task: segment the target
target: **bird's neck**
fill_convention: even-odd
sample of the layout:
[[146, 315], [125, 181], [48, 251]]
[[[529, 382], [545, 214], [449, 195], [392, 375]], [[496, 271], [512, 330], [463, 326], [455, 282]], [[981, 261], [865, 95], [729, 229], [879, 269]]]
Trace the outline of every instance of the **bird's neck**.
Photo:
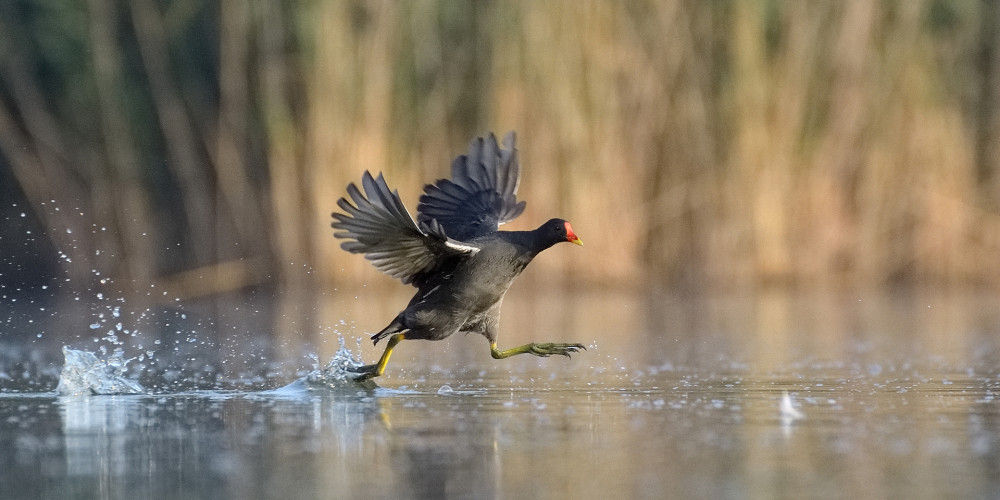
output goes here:
[[503, 231], [508, 241], [530, 252], [532, 257], [554, 245], [555, 242], [545, 240], [542, 236], [542, 228], [528, 231]]

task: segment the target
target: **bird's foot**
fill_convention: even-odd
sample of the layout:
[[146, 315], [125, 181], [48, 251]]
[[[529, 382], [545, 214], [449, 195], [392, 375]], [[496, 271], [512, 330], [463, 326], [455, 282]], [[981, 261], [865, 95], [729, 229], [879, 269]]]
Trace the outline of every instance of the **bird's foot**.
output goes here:
[[532, 343], [502, 351], [498, 350], [495, 343], [491, 345], [491, 356], [496, 359], [501, 359], [520, 354], [530, 354], [541, 357], [548, 357], [552, 355], [562, 355], [568, 357], [572, 354], [587, 349], [584, 345], [576, 343]]
[[352, 370], [360, 375], [354, 379], [358, 381], [371, 379], [382, 375], [389, 360], [391, 354], [396, 345], [401, 341], [405, 339], [405, 335], [401, 333], [390, 336], [386, 348], [378, 363], [370, 365], [361, 366]]
[[572, 354], [587, 349], [584, 345], [576, 343], [532, 343], [528, 352], [536, 356], [545, 357], [553, 355], [562, 355], [568, 357]]
[[349, 371], [355, 374], [354, 381], [362, 381], [374, 378], [380, 375], [378, 372], [378, 364], [373, 364], [350, 368]]

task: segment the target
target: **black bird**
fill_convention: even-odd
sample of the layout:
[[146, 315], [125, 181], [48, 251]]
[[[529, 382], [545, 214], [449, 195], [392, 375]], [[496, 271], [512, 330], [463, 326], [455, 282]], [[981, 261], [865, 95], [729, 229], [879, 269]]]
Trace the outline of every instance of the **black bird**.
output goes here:
[[552, 219], [532, 231], [498, 231], [499, 226], [519, 216], [525, 208], [525, 202], [516, 199], [520, 175], [514, 132], [504, 137], [504, 149], [499, 147], [494, 135], [473, 140], [466, 155], [457, 156], [452, 165], [452, 177], [425, 186], [417, 208], [417, 221], [413, 220], [395, 191], [390, 190], [381, 174], [375, 179], [367, 170], [362, 177], [363, 194], [352, 182], [346, 187], [351, 200], [342, 197], [336, 204], [346, 213], [333, 213], [335, 237], [349, 240], [340, 245], [348, 252], [365, 254], [377, 269], [419, 289], [406, 307], [390, 324], [370, 338], [376, 343], [389, 336], [386, 348], [378, 363], [358, 368], [361, 378], [377, 377], [383, 373], [394, 348], [403, 339], [442, 340], [457, 332], [481, 333], [490, 343], [492, 357], [496, 359], [527, 353], [543, 357], [570, 354], [586, 348], [577, 343], [532, 343], [506, 350], [498, 350], [497, 341], [501, 302], [510, 285], [538, 253], [560, 242], [582, 243], [566, 220]]

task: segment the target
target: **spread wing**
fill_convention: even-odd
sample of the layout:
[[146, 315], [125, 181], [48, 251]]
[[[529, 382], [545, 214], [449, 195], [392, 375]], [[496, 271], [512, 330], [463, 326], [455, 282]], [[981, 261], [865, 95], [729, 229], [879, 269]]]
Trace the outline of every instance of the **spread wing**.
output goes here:
[[381, 173], [376, 179], [367, 170], [362, 177], [363, 194], [353, 182], [346, 188], [353, 204], [346, 198], [340, 198], [336, 204], [346, 213], [333, 213], [335, 237], [349, 240], [342, 243], [341, 248], [352, 253], [362, 253], [376, 268], [392, 277], [401, 279], [404, 284], [420, 281], [425, 274], [436, 269], [449, 259], [459, 256], [473, 255], [479, 251], [477, 247], [464, 244], [447, 237], [445, 230], [437, 222], [415, 223], [400, 199], [398, 193], [389, 189]]
[[417, 209], [417, 220], [421, 223], [437, 222], [448, 236], [457, 240], [464, 241], [497, 231], [499, 226], [519, 216], [525, 208], [525, 202], [518, 202], [516, 198], [520, 175], [514, 132], [509, 132], [503, 140], [504, 150], [498, 146], [496, 138], [492, 133], [486, 138], [476, 138], [470, 145], [468, 154], [457, 157], [452, 164], [452, 178], [437, 180], [433, 185], [426, 185]]

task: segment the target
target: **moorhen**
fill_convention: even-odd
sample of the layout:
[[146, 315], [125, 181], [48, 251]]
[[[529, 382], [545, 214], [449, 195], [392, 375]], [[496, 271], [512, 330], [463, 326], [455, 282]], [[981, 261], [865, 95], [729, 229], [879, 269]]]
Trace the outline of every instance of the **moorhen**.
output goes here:
[[520, 172], [514, 132], [505, 135], [502, 149], [493, 134], [471, 141], [468, 154], [458, 156], [453, 162], [451, 179], [442, 179], [425, 186], [417, 208], [417, 220], [413, 220], [396, 191], [390, 190], [382, 174], [375, 178], [367, 171], [361, 176], [364, 193], [352, 183], [346, 187], [351, 200], [342, 197], [336, 204], [346, 213], [333, 213], [335, 237], [348, 240], [340, 246], [350, 253], [362, 253], [379, 270], [417, 288], [416, 294], [390, 324], [370, 338], [376, 343], [389, 336], [386, 349], [377, 363], [356, 368], [361, 380], [382, 375], [393, 350], [400, 341], [413, 339], [442, 340], [458, 332], [480, 333], [489, 341], [492, 358], [499, 359], [525, 353], [543, 357], [570, 354], [586, 348], [579, 343], [532, 343], [505, 350], [498, 350], [497, 341], [501, 302], [510, 285], [538, 253], [560, 242], [582, 243], [566, 220], [551, 219], [533, 231], [498, 231], [499, 226], [519, 216], [525, 208], [525, 202], [516, 200]]

